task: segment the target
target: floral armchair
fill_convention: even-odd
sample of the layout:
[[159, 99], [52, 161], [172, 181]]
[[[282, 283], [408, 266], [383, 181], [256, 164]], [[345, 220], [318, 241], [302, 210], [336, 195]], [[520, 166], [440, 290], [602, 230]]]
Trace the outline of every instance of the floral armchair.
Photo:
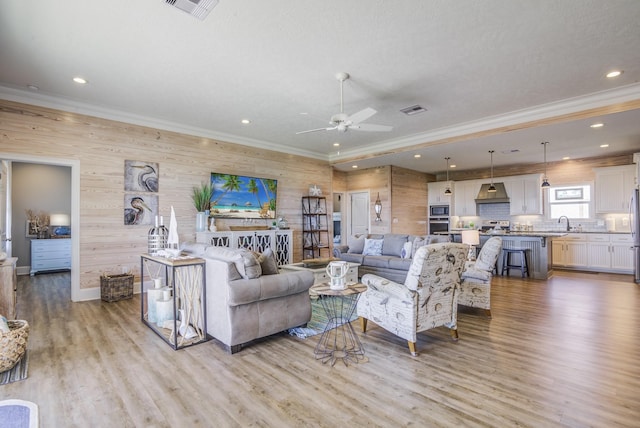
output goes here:
[[408, 341], [410, 351], [413, 356], [417, 356], [416, 347], [417, 333], [440, 326], [448, 327], [451, 331], [452, 337], [457, 341], [457, 296], [461, 278], [469, 247], [465, 244], [453, 243], [439, 243], [421, 247], [415, 254], [404, 284], [397, 283], [373, 274], [363, 275], [361, 282], [369, 287], [361, 296], [358, 302], [357, 313], [360, 318], [363, 332], [366, 332], [367, 320], [371, 320], [381, 327]]
[[496, 236], [491, 238], [485, 242], [475, 262], [467, 262], [462, 273], [462, 279], [458, 301], [460, 305], [484, 309], [488, 317], [491, 318], [490, 304], [490, 300], [492, 273], [498, 258], [502, 251], [502, 239]]

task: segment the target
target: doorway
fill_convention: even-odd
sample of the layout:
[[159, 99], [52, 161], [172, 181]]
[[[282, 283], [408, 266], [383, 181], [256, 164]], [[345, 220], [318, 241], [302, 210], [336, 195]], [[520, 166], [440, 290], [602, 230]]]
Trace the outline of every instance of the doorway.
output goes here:
[[[71, 264], [71, 300], [75, 301], [88, 300], [93, 298], [90, 293], [83, 294], [80, 289], [79, 260], [79, 221], [80, 216], [79, 212], [80, 186], [80, 164], [79, 160], [58, 159], [10, 153], [0, 153], [0, 159], [2, 163], [8, 165], [6, 175], [6, 181], [10, 184], [12, 177], [11, 166], [12, 162], [16, 162], [54, 166], [71, 167], [71, 204], [70, 208], [71, 220], [71, 245], [72, 249]], [[2, 222], [6, 240], [10, 243], [13, 241], [12, 230], [16, 230], [12, 221], [11, 193], [8, 184], [6, 188], [3, 180], [3, 190], [7, 192], [3, 197], [3, 214], [4, 218]]]
[[349, 192], [349, 200], [350, 200], [348, 216], [348, 236], [352, 236], [358, 234], [368, 235], [370, 228], [370, 200], [369, 191], [360, 191], [358, 192]]

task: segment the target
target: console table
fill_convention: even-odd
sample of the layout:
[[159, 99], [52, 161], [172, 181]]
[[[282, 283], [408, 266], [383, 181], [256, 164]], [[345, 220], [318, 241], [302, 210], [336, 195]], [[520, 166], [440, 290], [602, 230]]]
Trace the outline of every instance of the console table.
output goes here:
[[[189, 257], [168, 258], [143, 254], [141, 258], [141, 320], [175, 350], [204, 342], [209, 340], [206, 327], [206, 312], [205, 308], [206, 292], [205, 259]], [[145, 285], [145, 277], [149, 279]]]
[[245, 248], [262, 253], [265, 249], [271, 248], [275, 255], [278, 266], [292, 263], [293, 256], [292, 237], [292, 230], [289, 229], [281, 230], [253, 230], [231, 231], [209, 232], [196, 232], [196, 242], [212, 245], [233, 248], [231, 249]]
[[36, 273], [41, 272], [63, 270], [67, 270], [71, 269], [71, 238], [61, 238], [55, 239], [31, 239], [31, 266], [30, 275], [32, 276]]

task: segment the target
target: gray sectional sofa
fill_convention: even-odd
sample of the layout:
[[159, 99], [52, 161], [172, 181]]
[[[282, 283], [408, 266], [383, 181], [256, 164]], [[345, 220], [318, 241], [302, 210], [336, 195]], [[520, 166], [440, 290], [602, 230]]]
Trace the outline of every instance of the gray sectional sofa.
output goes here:
[[347, 245], [334, 246], [334, 257], [347, 262], [359, 263], [358, 275], [361, 277], [369, 272], [399, 283], [404, 283], [408, 271], [412, 261], [412, 257], [420, 246], [441, 242], [448, 242], [448, 235], [432, 235], [420, 236], [404, 234], [372, 234], [349, 237]]

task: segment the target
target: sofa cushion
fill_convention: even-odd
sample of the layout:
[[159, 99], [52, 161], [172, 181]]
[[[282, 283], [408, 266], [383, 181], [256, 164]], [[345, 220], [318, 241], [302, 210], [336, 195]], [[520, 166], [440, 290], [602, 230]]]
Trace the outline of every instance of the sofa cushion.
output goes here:
[[353, 253], [362, 254], [364, 248], [365, 242], [365, 238], [364, 234], [359, 236], [352, 236], [348, 238], [347, 243], [349, 248], [347, 252], [349, 253]]
[[357, 253], [342, 253], [340, 256], [340, 260], [354, 263], [363, 264], [363, 261], [365, 256], [361, 254]]
[[367, 266], [379, 268], [389, 268], [389, 263], [391, 259], [399, 259], [392, 256], [385, 256], [379, 255], [381, 256], [364, 256], [363, 260], [362, 265]]
[[412, 262], [412, 260], [408, 258], [390, 258], [388, 262], [388, 267], [392, 269], [403, 270], [408, 271]]
[[258, 255], [258, 260], [260, 264], [263, 275], [279, 274], [279, 272], [274, 252], [268, 247], [262, 254]]
[[385, 234], [383, 240], [382, 255], [394, 256], [401, 257], [401, 253], [404, 245], [407, 241], [408, 235], [394, 234]]
[[228, 306], [237, 306], [280, 297], [288, 296], [307, 291], [313, 285], [314, 277], [312, 272], [308, 271], [284, 272], [278, 275], [264, 275], [258, 278], [252, 279], [240, 279], [230, 284], [228, 302]]

